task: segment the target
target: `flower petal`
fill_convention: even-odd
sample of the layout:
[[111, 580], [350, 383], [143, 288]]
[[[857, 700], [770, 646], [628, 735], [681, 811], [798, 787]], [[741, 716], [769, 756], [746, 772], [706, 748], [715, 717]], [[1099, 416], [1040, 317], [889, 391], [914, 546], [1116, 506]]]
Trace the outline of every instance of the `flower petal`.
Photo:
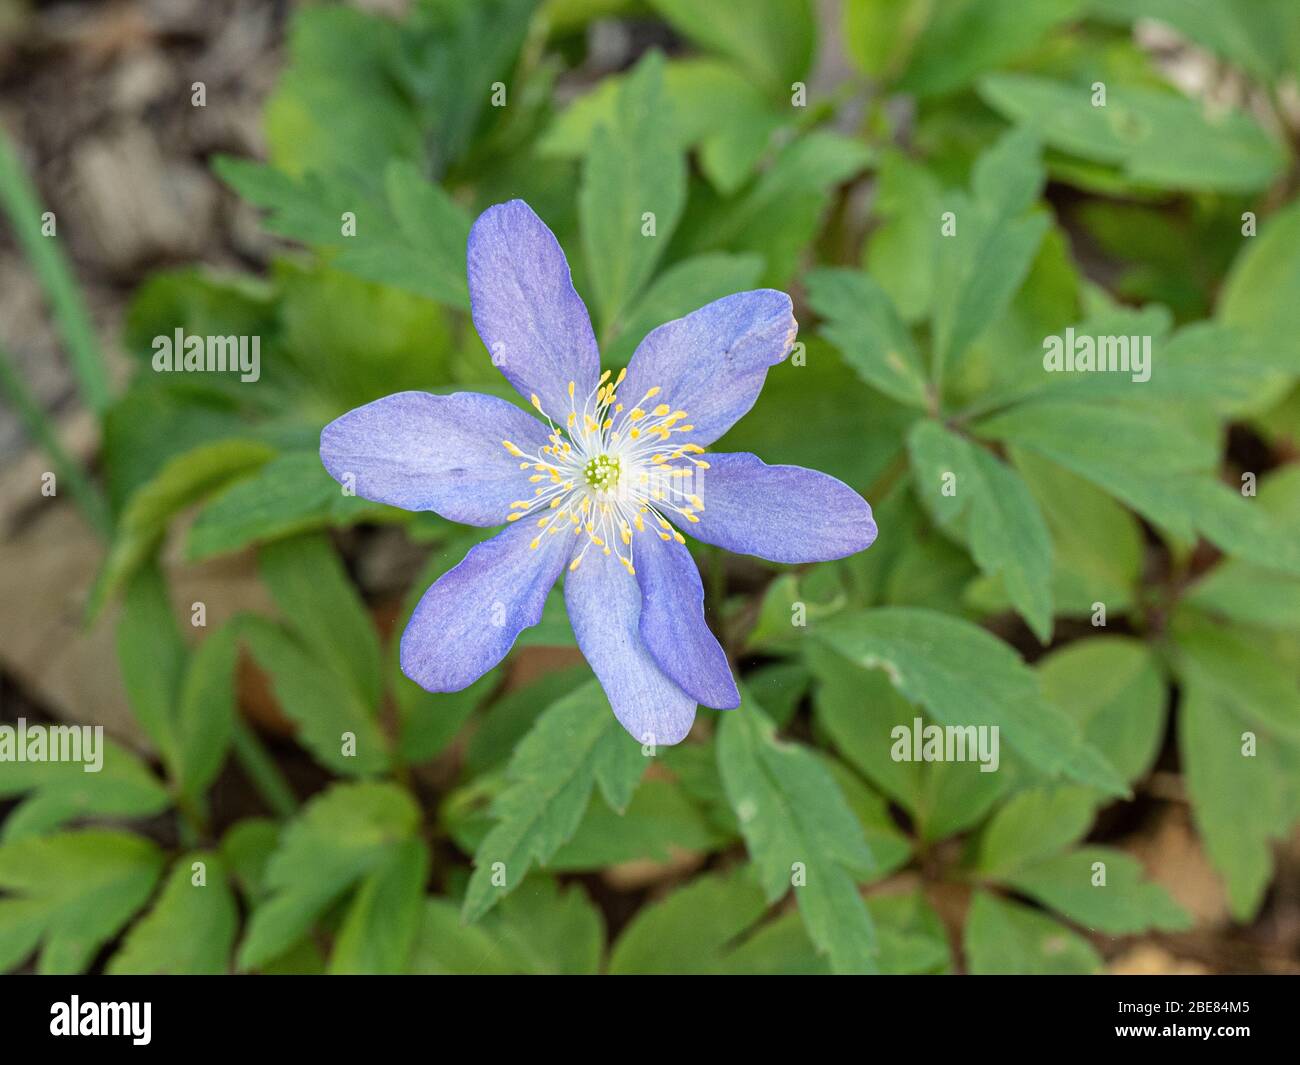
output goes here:
[[664, 672], [643, 644], [637, 625], [642, 596], [636, 581], [612, 558], [590, 551], [577, 570], [571, 571], [565, 576], [565, 598], [576, 640], [599, 679], [617, 719], [638, 742], [670, 745], [681, 741], [691, 729], [697, 701], [680, 689]]
[[768, 368], [784, 359], [791, 349], [797, 330], [790, 298], [780, 291], [765, 289], [735, 294], [713, 302], [684, 317], [659, 326], [642, 340], [629, 363], [627, 379], [619, 389], [619, 397], [629, 408], [657, 385], [662, 391], [654, 401], [688, 412], [684, 423], [695, 426], [692, 432], [682, 434], [681, 440], [706, 445], [717, 439], [753, 406], [762, 388]]
[[506, 439], [533, 453], [546, 444], [548, 429], [542, 422], [504, 400], [476, 393], [431, 394], [411, 391], [391, 395], [352, 410], [326, 426], [321, 432], [320, 456], [329, 474], [346, 486], [350, 474], [354, 490], [360, 497], [414, 511], [433, 510], [451, 521], [478, 526], [505, 524], [511, 502], [532, 495], [528, 475], [502, 445]]
[[400, 665], [404, 674], [428, 691], [458, 691], [469, 685], [502, 660], [513, 645], [520, 631], [539, 622], [547, 594], [557, 579], [571, 551], [571, 537], [543, 536], [536, 551], [528, 546], [538, 531], [532, 523], [519, 523], [474, 546], [459, 564], [439, 578], [421, 598], [400, 641]]
[[587, 309], [574, 289], [565, 254], [551, 231], [523, 200], [514, 200], [488, 208], [475, 221], [468, 240], [467, 265], [473, 322], [493, 361], [522, 396], [538, 395], [547, 413], [558, 420], [569, 410], [568, 381], [576, 382], [579, 397], [594, 389], [599, 372], [599, 352]]
[[731, 709], [739, 706], [740, 698], [724, 652], [705, 621], [703, 606], [704, 591], [698, 570], [687, 548], [673, 540], [661, 541], [651, 535], [637, 537], [634, 559], [636, 578], [642, 597], [639, 628], [646, 645], [662, 669], [685, 691], [701, 704], [718, 709]]
[[709, 467], [697, 482], [697, 491], [705, 506], [696, 513], [699, 521], [686, 527], [693, 537], [733, 552], [756, 555], [776, 562], [803, 563], [842, 558], [868, 548], [878, 534], [870, 506], [857, 492], [833, 476], [796, 466], [770, 466], [751, 453], [709, 453]]

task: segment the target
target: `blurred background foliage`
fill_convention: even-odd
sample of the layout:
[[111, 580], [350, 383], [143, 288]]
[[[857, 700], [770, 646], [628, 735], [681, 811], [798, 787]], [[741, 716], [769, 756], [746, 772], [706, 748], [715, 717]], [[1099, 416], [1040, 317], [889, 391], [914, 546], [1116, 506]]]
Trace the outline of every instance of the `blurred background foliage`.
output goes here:
[[[41, 202], [13, 145], [0, 150], [0, 180], [12, 241], [45, 294], [80, 397], [100, 431], [91, 467], [72, 454], [12, 352], [3, 363], [5, 395], [99, 537], [93, 580], [58, 590], [94, 631], [110, 628], [132, 715], [96, 776], [71, 766], [0, 763], [0, 969], [119, 972], [1063, 972], [1300, 968], [1300, 465], [1296, 464], [1300, 401], [1300, 12], [1291, 0], [420, 0], [386, 5], [233, 5], [218, 17], [263, 27], [274, 47], [261, 60], [227, 48], [236, 81], [255, 66], [268, 84], [255, 137], [210, 137], [199, 155], [243, 226], [236, 255], [142, 256], [105, 356], [59, 244], [39, 234]], [[320, 426], [351, 407], [402, 389], [491, 391], [517, 401], [493, 369], [468, 317], [464, 241], [477, 211], [514, 196], [532, 203], [564, 245], [610, 366], [622, 366], [647, 330], [723, 295], [761, 284], [793, 293], [803, 355], [772, 370], [759, 406], [717, 446], [829, 471], [868, 495], [882, 533], [870, 552], [798, 569], [698, 549], [712, 623], [742, 676], [742, 710], [701, 713], [691, 739], [648, 760], [616, 724], [576, 649], [558, 596], [508, 660], [461, 694], [427, 694], [399, 674], [394, 639], [421, 592], [484, 533], [343, 496], [316, 457]], [[892, 761], [890, 730], [914, 720], [1000, 726], [1002, 767]], [[1152, 379], [1043, 373], [1043, 337], [1077, 334], [1152, 337]], [[260, 336], [262, 379], [152, 372], [152, 338], [185, 334]], [[187, 579], [216, 565], [247, 576], [248, 593], [197, 625]], [[10, 692], [4, 718], [41, 717], [41, 695]], [[155, 110], [191, 110], [188, 75]], [[509, 855], [507, 889], [490, 883], [490, 862]], [[656, 213], [657, 238], [640, 237], [642, 211]]]

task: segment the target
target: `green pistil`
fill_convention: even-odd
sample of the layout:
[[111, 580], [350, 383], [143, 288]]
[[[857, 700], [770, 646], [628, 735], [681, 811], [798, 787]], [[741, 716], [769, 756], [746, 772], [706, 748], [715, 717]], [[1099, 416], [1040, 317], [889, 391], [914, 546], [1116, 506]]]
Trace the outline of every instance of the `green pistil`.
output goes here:
[[584, 477], [588, 486], [601, 491], [610, 491], [617, 485], [620, 474], [620, 464], [617, 458], [602, 454], [589, 460], [584, 467]]

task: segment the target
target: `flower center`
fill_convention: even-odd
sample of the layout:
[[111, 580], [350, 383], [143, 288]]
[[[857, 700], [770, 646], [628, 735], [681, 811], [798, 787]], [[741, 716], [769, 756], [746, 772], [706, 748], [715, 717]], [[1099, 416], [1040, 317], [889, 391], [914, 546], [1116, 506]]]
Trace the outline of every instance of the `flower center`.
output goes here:
[[576, 406], [574, 381], [568, 384], [570, 409], [560, 428], [533, 395], [532, 403], [550, 427], [549, 443], [532, 455], [507, 440], [502, 444], [520, 463], [520, 470], [534, 470], [528, 480], [535, 485], [533, 498], [512, 502], [508, 522], [535, 516], [539, 531], [529, 546], [538, 549], [543, 537], [567, 531], [585, 539], [569, 565], [575, 570], [593, 545], [605, 555], [616, 554], [629, 573], [633, 573], [633, 538], [648, 528], [662, 540], [685, 541], [665, 516], [670, 514], [685, 522], [699, 522], [696, 512], [703, 509], [700, 480], [709, 463], [699, 457], [705, 448], [688, 441], [676, 442], [695, 427], [684, 422], [688, 414], [665, 403], [649, 404], [663, 389], [653, 386], [629, 409], [616, 394], [628, 371], [623, 370], [612, 384], [607, 370], [580, 409]]
[[584, 477], [587, 485], [601, 492], [608, 492], [614, 489], [618, 484], [620, 472], [620, 462], [617, 457], [606, 454], [601, 454], [587, 461], [584, 467]]

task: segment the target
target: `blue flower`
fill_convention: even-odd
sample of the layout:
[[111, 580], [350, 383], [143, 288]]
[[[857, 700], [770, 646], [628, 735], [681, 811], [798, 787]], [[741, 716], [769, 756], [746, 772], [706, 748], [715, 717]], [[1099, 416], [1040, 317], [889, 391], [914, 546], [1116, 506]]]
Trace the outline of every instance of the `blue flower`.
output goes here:
[[623, 726], [642, 743], [673, 744], [688, 734], [698, 704], [724, 710], [739, 706], [739, 695], [724, 652], [704, 621], [702, 582], [680, 529], [703, 542], [784, 563], [804, 563], [844, 557], [869, 547], [877, 534], [870, 507], [857, 493], [832, 476], [794, 466], [769, 466], [752, 454], [704, 452], [754, 405], [769, 369], [789, 354], [797, 329], [788, 295], [768, 289], [737, 293], [657, 328], [642, 340], [625, 371], [602, 374], [591, 322], [555, 236], [522, 200], [493, 206], [476, 219], [468, 241], [468, 275], [473, 321], [495, 364], [538, 416], [503, 400], [478, 393], [398, 393], [357, 408], [323, 428], [320, 455], [329, 474], [367, 499], [476, 526], [506, 525], [427, 589], [401, 639], [402, 672], [428, 691], [460, 691], [502, 660], [522, 630], [539, 622], [547, 594], [560, 576], [575, 637]]

